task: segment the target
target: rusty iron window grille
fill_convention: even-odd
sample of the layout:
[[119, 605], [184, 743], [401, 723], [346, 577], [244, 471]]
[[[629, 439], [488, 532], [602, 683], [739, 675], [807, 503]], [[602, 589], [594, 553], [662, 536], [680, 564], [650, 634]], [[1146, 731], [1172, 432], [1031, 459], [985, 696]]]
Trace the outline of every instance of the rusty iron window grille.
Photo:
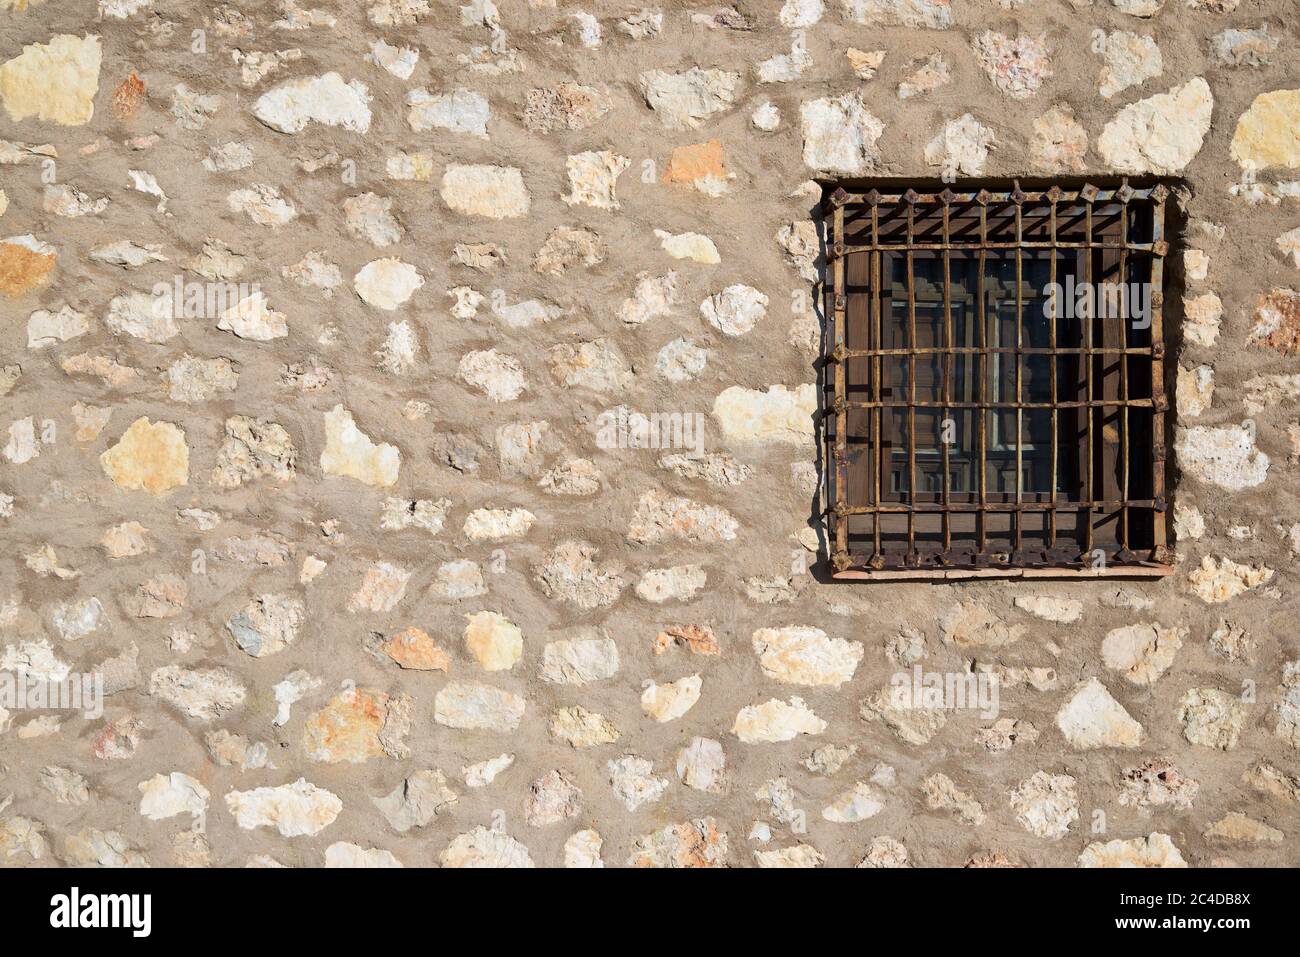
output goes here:
[[826, 512], [833, 573], [838, 578], [896, 578], [1161, 576], [1171, 572], [1165, 496], [1166, 412], [1163, 335], [1166, 185], [1132, 186], [1126, 178], [1117, 184], [1022, 190], [1018, 180], [1003, 190], [917, 192], [838, 187], [824, 199], [824, 220], [828, 228], [823, 409]]

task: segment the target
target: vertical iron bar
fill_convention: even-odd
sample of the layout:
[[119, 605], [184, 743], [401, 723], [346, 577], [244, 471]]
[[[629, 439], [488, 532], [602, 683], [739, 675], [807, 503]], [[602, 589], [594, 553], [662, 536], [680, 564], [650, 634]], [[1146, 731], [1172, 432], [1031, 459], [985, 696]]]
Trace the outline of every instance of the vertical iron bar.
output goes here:
[[[873, 451], [875, 457], [874, 482], [874, 504], [878, 507], [883, 504], [882, 495], [884, 451], [883, 413], [881, 408], [882, 392], [883, 357], [878, 354], [872, 358], [873, 370], [873, 399], [877, 404], [873, 411], [875, 444]], [[876, 249], [870, 253], [872, 299], [869, 338], [874, 349], [883, 349], [883, 324], [881, 299], [882, 267], [883, 254]], [[874, 557], [882, 557], [882, 532], [881, 527], [882, 513], [877, 511], [873, 517]], [[879, 206], [874, 200], [871, 205], [872, 231], [873, 246], [879, 246]]]
[[[1130, 470], [1130, 442], [1127, 377], [1128, 366], [1127, 358], [1128, 335], [1131, 318], [1128, 311], [1128, 297], [1129, 279], [1128, 270], [1129, 204], [1122, 200], [1120, 208], [1121, 212], [1119, 265], [1120, 317], [1119, 342], [1123, 350], [1120, 354], [1120, 434], [1121, 480], [1119, 528], [1120, 550], [1127, 552], [1129, 545], [1129, 510], [1127, 504], [1130, 494], [1129, 488]], [[1128, 181], [1126, 176], [1122, 184], [1127, 187]]]
[[[943, 289], [944, 329], [945, 349], [950, 350], [942, 354], [941, 377], [943, 402], [951, 402], [951, 369], [953, 341], [951, 294], [950, 253], [948, 247], [950, 240], [950, 206], [945, 192], [942, 229], [944, 247], [942, 284]], [[951, 517], [947, 509], [950, 503], [950, 453], [947, 438], [947, 423], [952, 420], [955, 434], [955, 420], [951, 418], [951, 409], [945, 404], [940, 429], [942, 464], [942, 503], [945, 509], [942, 513], [942, 526], [943, 550], [945, 557], [951, 548]]]
[[979, 448], [978, 499], [980, 508], [977, 514], [977, 542], [979, 555], [985, 553], [987, 548], [987, 513], [985, 509], [987, 502], [987, 436], [988, 368], [989, 362], [985, 291], [986, 251], [987, 241], [987, 201], [981, 201], [980, 206], [980, 236], [979, 265], [977, 278], [979, 338], [979, 393], [978, 408], [979, 430]]
[[1091, 404], [1093, 399], [1093, 316], [1096, 299], [1093, 279], [1093, 204], [1088, 199], [1085, 211], [1085, 222], [1084, 267], [1086, 288], [1092, 292], [1091, 301], [1094, 308], [1087, 308], [1082, 320], [1086, 325], [1083, 347], [1083, 357], [1085, 364], [1085, 398], [1088, 403], [1086, 407], [1087, 463], [1085, 474], [1086, 484], [1086, 500], [1084, 551], [1086, 558], [1090, 561], [1093, 541], [1092, 518], [1092, 501], [1094, 496], [1093, 453], [1093, 428], [1094, 410]]
[[[1151, 391], [1153, 410], [1152, 433], [1152, 499], [1160, 506], [1165, 500], [1165, 406], [1163, 326], [1163, 271], [1165, 220], [1164, 186], [1157, 186], [1157, 199], [1153, 211], [1153, 249], [1151, 263], [1150, 331], [1151, 343]], [[1166, 529], [1164, 507], [1157, 507], [1153, 514], [1153, 560], [1165, 561]]]
[[1021, 509], [1023, 486], [1023, 417], [1022, 400], [1023, 330], [1023, 204], [1017, 201], [1015, 208], [1016, 249], [1015, 254], [1015, 374], [1014, 380], [1016, 409], [1016, 470], [1015, 501], [1017, 508], [1014, 514], [1015, 529], [1013, 557], [1019, 554], [1023, 547], [1023, 534], [1024, 513]]
[[1056, 503], [1059, 484], [1058, 467], [1058, 411], [1055, 404], [1060, 400], [1058, 389], [1057, 325], [1060, 306], [1057, 283], [1057, 200], [1054, 193], [1049, 208], [1050, 249], [1049, 284], [1052, 306], [1048, 317], [1049, 347], [1049, 385], [1053, 406], [1051, 410], [1051, 471], [1049, 494], [1051, 507], [1048, 512], [1047, 549], [1054, 549], [1056, 544]]
[[916, 447], [915, 424], [917, 342], [916, 335], [916, 307], [914, 253], [912, 246], [914, 241], [915, 203], [908, 203], [907, 241], [908, 345], [909, 350], [908, 367], [909, 390], [908, 421], [908, 502], [913, 508], [908, 511], [907, 551], [909, 563], [915, 555], [915, 506], [917, 502], [916, 473]]
[[[849, 540], [849, 515], [838, 515], [834, 507], [847, 502], [848, 488], [847, 439], [849, 412], [847, 405], [847, 359], [838, 356], [835, 366], [836, 431], [835, 474], [832, 510], [834, 524], [836, 556], [847, 557]], [[833, 286], [832, 299], [834, 318], [834, 345], [837, 352], [847, 347], [847, 312], [846, 255], [840, 254], [835, 257], [832, 273]], [[843, 203], [835, 207], [833, 218], [833, 241], [840, 250], [845, 246], [844, 220], [845, 216]]]

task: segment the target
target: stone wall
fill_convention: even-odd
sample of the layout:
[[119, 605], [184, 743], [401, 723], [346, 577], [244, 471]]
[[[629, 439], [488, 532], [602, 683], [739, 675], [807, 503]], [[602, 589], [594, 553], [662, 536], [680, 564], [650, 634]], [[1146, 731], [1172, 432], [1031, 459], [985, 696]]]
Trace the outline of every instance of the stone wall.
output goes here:
[[[1297, 863], [1300, 652], [1295, 638], [1300, 297], [1300, 63], [1295, 0], [776, 0], [737, 4], [406, 0], [206, 3], [165, 0], [0, 0], [0, 692], [0, 864], [264, 865], [1041, 865]], [[1180, 283], [1166, 310], [1176, 381], [1175, 574], [1161, 581], [828, 584], [816, 516], [817, 209], [823, 183], [846, 177], [1104, 176], [1181, 176]], [[908, 707], [892, 678], [921, 674], [998, 680], [997, 707]], [[34, 688], [84, 689], [77, 708], [28, 708]]]

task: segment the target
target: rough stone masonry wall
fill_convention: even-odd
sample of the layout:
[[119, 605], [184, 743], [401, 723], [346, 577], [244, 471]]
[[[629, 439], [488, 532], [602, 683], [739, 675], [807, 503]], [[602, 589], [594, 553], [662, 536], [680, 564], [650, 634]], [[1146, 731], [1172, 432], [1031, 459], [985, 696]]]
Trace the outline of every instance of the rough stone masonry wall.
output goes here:
[[[1300, 818], [1300, 654], [1296, 634], [1300, 235], [1300, 7], [1292, 0], [774, 0], [743, 4], [413, 0], [201, 3], [191, 0], [0, 0], [0, 692], [0, 864], [511, 865], [1295, 865]], [[1177, 380], [1176, 575], [1155, 583], [828, 584], [819, 581], [814, 427], [818, 184], [838, 177], [1128, 174], [1183, 176], [1184, 248], [1166, 314]], [[907, 706], [890, 677], [912, 670], [999, 677], [999, 714]], [[17, 688], [102, 674], [103, 714], [19, 707]], [[704, 425], [698, 448], [621, 448], [618, 425], [672, 412]]]

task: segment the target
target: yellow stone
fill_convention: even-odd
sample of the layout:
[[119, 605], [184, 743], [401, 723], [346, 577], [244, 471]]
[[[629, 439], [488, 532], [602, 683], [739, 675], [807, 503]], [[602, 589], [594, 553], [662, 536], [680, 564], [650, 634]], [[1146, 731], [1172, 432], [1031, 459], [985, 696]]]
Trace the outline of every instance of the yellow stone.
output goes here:
[[523, 638], [521, 630], [501, 614], [489, 611], [484, 611], [466, 615], [467, 626], [463, 635], [467, 648], [481, 666], [488, 671], [508, 670], [521, 658], [523, 646]]
[[1230, 156], [1244, 168], [1262, 169], [1272, 166], [1300, 168], [1300, 89], [1288, 90], [1276, 90], [1258, 95], [1247, 110], [1239, 119], [1230, 146]]
[[356, 426], [352, 414], [340, 404], [325, 414], [326, 443], [320, 457], [321, 468], [326, 474], [353, 478], [370, 485], [385, 487], [393, 485], [397, 481], [401, 459], [400, 452], [395, 446], [375, 443]]
[[99, 36], [79, 37], [67, 34], [56, 34], [47, 43], [26, 45], [19, 56], [0, 65], [0, 98], [10, 118], [18, 121], [34, 116], [39, 120], [69, 126], [85, 125], [94, 115], [94, 98], [98, 89], [102, 54]]
[[185, 434], [179, 427], [167, 422], [152, 423], [148, 417], [140, 417], [132, 423], [117, 443], [100, 455], [101, 466], [112, 481], [120, 488], [131, 490], [142, 489], [155, 496], [164, 494], [173, 488], [188, 484], [188, 448], [185, 441]]

